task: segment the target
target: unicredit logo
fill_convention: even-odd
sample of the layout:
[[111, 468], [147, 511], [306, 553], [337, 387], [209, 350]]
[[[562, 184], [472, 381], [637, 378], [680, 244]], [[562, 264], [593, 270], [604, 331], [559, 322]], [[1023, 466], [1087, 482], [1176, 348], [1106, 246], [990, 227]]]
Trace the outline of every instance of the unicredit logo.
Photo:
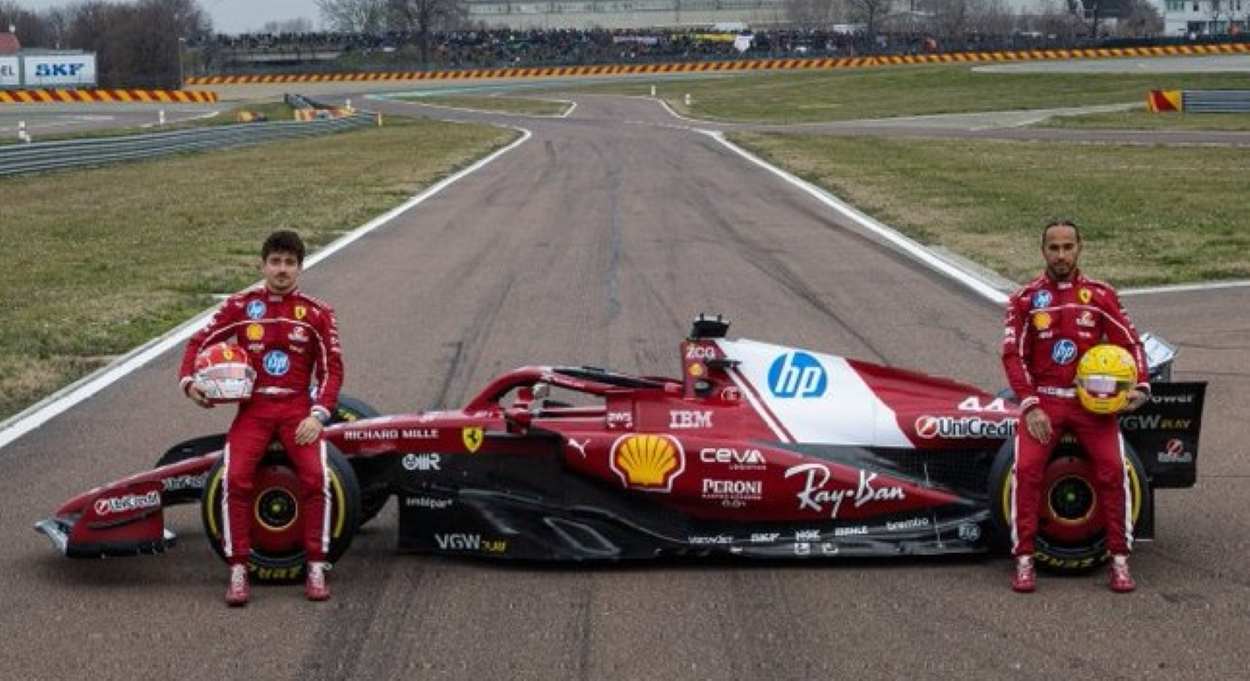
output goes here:
[[1015, 436], [1016, 419], [1005, 419], [994, 421], [986, 420], [976, 416], [963, 417], [937, 416], [921, 416], [916, 419], [914, 427], [918, 437], [925, 439], [943, 438], [948, 439], [1005, 439]]

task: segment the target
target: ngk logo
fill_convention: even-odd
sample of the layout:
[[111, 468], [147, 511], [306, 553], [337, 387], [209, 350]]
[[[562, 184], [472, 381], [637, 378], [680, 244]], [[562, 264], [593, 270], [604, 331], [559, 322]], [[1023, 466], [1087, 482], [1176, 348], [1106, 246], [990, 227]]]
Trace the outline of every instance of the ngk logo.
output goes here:
[[976, 416], [959, 417], [941, 416], [921, 416], [916, 419], [914, 426], [917, 436], [924, 439], [944, 438], [949, 439], [1005, 439], [1015, 436], [1016, 420], [1011, 418], [994, 421], [986, 420]]

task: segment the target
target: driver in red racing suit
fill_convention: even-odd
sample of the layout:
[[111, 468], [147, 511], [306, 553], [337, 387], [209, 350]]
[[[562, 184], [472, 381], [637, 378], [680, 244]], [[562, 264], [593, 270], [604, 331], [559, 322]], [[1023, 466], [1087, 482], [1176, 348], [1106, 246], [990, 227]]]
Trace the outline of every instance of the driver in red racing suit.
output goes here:
[[1098, 506], [1103, 510], [1107, 547], [1112, 556], [1110, 587], [1123, 593], [1135, 588], [1127, 563], [1132, 541], [1132, 520], [1123, 442], [1116, 414], [1095, 414], [1086, 410], [1076, 398], [1074, 386], [1078, 360], [1090, 347], [1105, 341], [1127, 348], [1137, 364], [1138, 384], [1129, 393], [1128, 410], [1136, 409], [1149, 398], [1148, 368], [1139, 336], [1111, 286], [1083, 276], [1076, 267], [1082, 244], [1077, 226], [1068, 221], [1049, 224], [1043, 232], [1042, 249], [1047, 271], [1011, 295], [1006, 311], [1002, 360], [1011, 387], [1020, 400], [1021, 423], [1016, 435], [1016, 462], [1012, 469], [1010, 514], [1013, 554], [1018, 562], [1012, 588], [1022, 593], [1035, 589], [1033, 558], [1045, 467], [1063, 432], [1072, 432], [1094, 463]]
[[[226, 601], [233, 606], [246, 604], [250, 594], [247, 575], [255, 475], [259, 463], [272, 439], [278, 438], [298, 475], [301, 489], [300, 515], [303, 519], [307, 566], [306, 593], [310, 601], [330, 598], [325, 576], [329, 536], [330, 489], [321, 430], [335, 408], [343, 375], [340, 345], [333, 309], [325, 303], [300, 292], [296, 287], [306, 247], [295, 231], [276, 231], [265, 240], [261, 253], [264, 284], [229, 297], [208, 324], [190, 338], [180, 368], [180, 384], [189, 397], [202, 406], [212, 407], [193, 382], [192, 373], [196, 355], [213, 344], [227, 341], [246, 351], [257, 374], [251, 398], [242, 403], [228, 433], [224, 457], [226, 471], [222, 490], [223, 549], [232, 570]], [[310, 395], [310, 381], [317, 380], [316, 392]]]

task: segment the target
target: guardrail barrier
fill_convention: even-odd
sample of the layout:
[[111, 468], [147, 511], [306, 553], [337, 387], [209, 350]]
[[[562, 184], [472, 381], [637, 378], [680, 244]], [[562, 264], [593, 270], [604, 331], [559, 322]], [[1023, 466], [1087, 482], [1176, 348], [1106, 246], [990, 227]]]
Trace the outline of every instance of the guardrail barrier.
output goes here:
[[1201, 113], [1250, 113], [1250, 90], [1150, 90], [1147, 96], [1148, 109], [1153, 113], [1170, 112]]
[[254, 145], [265, 142], [324, 134], [380, 124], [373, 113], [361, 112], [350, 116], [302, 122], [294, 121], [215, 126], [157, 133], [0, 146], [0, 176], [107, 164], [124, 161], [151, 158], [174, 153]]

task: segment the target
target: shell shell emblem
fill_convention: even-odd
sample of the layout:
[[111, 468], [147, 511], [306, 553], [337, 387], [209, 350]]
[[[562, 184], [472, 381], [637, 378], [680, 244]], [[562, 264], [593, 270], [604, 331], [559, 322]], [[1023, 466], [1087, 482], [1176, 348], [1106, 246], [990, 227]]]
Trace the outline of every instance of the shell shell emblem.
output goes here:
[[263, 339], [265, 334], [264, 327], [260, 324], [249, 324], [246, 328], [246, 336], [249, 341], [259, 341]]
[[677, 439], [668, 435], [644, 434], [631, 434], [618, 439], [613, 445], [609, 459], [610, 466], [627, 488], [666, 493], [671, 491], [673, 482], [685, 469], [685, 457], [683, 448]]

